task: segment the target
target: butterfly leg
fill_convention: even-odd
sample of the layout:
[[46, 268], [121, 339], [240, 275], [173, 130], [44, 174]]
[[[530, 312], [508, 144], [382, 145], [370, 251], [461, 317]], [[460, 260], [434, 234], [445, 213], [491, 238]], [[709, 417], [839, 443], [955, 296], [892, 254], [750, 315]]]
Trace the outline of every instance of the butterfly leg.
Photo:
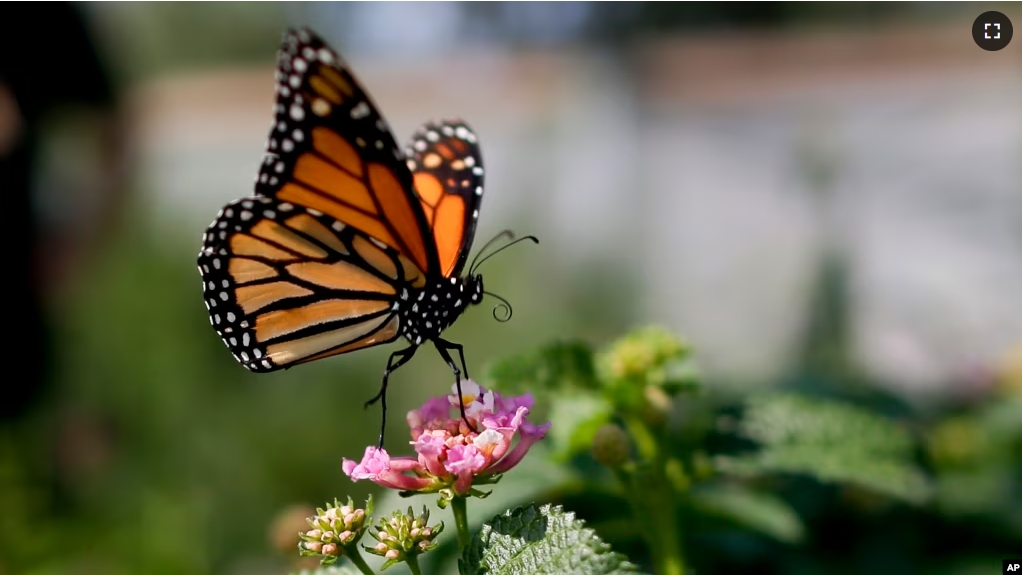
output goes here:
[[454, 349], [458, 353], [462, 369], [465, 379], [471, 379], [468, 373], [467, 366], [463, 350], [463, 345], [437, 338], [438, 342], [448, 349]]
[[[460, 412], [463, 419], [470, 429], [476, 431], [474, 427], [468, 419], [465, 410], [464, 402], [462, 401], [461, 376], [462, 372], [457, 366], [450, 354], [448, 350], [451, 349], [458, 351], [462, 364], [463, 370], [466, 366], [465, 365], [462, 345], [453, 343], [439, 338], [433, 340], [434, 345], [444, 360], [454, 372], [456, 380], [456, 388], [458, 393]], [[467, 369], [465, 369], [466, 375], [467, 378]]]
[[417, 346], [412, 346], [392, 353], [388, 360], [387, 365], [384, 371], [381, 388], [378, 393], [364, 404], [364, 408], [367, 408], [377, 401], [381, 401], [382, 409], [382, 416], [378, 447], [382, 449], [383, 445], [387, 411], [386, 400], [386, 393], [389, 376], [401, 366], [412, 358], [417, 350]]

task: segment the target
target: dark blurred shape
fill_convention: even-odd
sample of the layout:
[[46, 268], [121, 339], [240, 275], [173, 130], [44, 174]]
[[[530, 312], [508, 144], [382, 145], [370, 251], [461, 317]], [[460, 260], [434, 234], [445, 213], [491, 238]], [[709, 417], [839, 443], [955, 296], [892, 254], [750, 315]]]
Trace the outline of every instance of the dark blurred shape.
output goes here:
[[120, 186], [104, 186], [101, 205], [86, 218], [75, 212], [61, 218], [69, 224], [51, 232], [44, 226], [35, 195], [42, 127], [56, 112], [96, 116], [97, 121], [89, 131], [102, 142], [100, 156], [112, 162], [103, 168], [113, 171], [119, 133], [116, 120], [113, 89], [77, 7], [64, 3], [0, 3], [0, 96], [0, 187], [4, 196], [4, 229], [7, 233], [5, 273], [12, 283], [5, 289], [7, 312], [17, 318], [6, 328], [15, 348], [7, 350], [19, 366], [7, 385], [0, 386], [0, 422], [19, 418], [43, 397], [52, 374], [51, 330], [45, 303], [46, 293], [65, 279], [61, 274], [94, 241], [95, 232], [107, 229], [106, 221], [96, 221], [94, 213], [105, 219], [115, 211], [109, 208]]
[[[272, 548], [285, 555], [292, 556], [300, 541], [299, 532], [303, 532], [309, 529], [307, 519], [317, 514], [315, 508], [307, 504], [296, 503], [282, 509], [274, 519], [267, 533], [268, 539]], [[304, 561], [311, 567], [319, 563], [314, 558], [312, 562]]]
[[269, 545], [282, 556], [289, 559], [291, 572], [314, 571], [319, 564], [318, 557], [299, 557], [295, 551], [300, 543], [299, 532], [307, 531], [310, 527], [307, 519], [317, 514], [316, 509], [308, 504], [295, 503], [280, 510], [273, 520], [267, 532]]
[[69, 410], [61, 415], [56, 441], [56, 460], [60, 478], [66, 482], [65, 487], [70, 491], [84, 491], [98, 483], [110, 466], [115, 456], [116, 432], [113, 423], [101, 414], [82, 409]]

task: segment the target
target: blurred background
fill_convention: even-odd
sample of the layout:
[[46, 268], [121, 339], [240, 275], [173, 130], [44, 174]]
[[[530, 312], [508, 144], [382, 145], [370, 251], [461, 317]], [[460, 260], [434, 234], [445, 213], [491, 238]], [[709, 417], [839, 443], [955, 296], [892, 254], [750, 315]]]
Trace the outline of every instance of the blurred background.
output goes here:
[[[599, 346], [637, 324], [661, 323], [692, 342], [709, 391], [728, 398], [769, 386], [827, 387], [878, 398], [923, 422], [958, 417], [1009, 387], [1022, 394], [1022, 39], [995, 53], [976, 47], [969, 29], [980, 12], [995, 8], [1022, 24], [1019, 5], [936, 3], [237, 3], [5, 4], [0, 13], [0, 184], [15, 210], [7, 216], [18, 290], [10, 310], [15, 343], [0, 399], [0, 574], [270, 574], [294, 568], [294, 519], [335, 496], [370, 492], [341, 475], [340, 457], [356, 457], [374, 440], [379, 411], [359, 408], [375, 391], [390, 347], [332, 359], [274, 375], [251, 375], [236, 363], [209, 326], [195, 263], [202, 233], [223, 203], [250, 194], [270, 125], [276, 50], [285, 26], [310, 25], [344, 55], [403, 141], [428, 118], [463, 117], [480, 136], [488, 178], [477, 244], [505, 228], [539, 236], [541, 245], [507, 251], [484, 268], [487, 286], [514, 303], [514, 320], [499, 325], [485, 308], [473, 310], [449, 331], [449, 339], [465, 343], [470, 371], [478, 374], [489, 361], [557, 339], [579, 338]], [[1022, 542], [1022, 516], [993, 520], [1011, 486], [985, 476], [957, 482], [948, 497], [903, 523], [909, 531], [952, 525], [942, 536], [962, 547], [962, 558], [1000, 556], [983, 542], [1009, 532], [1000, 547]], [[436, 353], [423, 353], [392, 378], [390, 405], [398, 415], [449, 389], [451, 375]], [[826, 560], [861, 552], [911, 574], [913, 557], [873, 539], [865, 548], [810, 544], [786, 551], [770, 573], [821, 573]], [[390, 438], [404, 435], [401, 415], [390, 419]], [[1022, 456], [996, 465], [1018, 472]]]

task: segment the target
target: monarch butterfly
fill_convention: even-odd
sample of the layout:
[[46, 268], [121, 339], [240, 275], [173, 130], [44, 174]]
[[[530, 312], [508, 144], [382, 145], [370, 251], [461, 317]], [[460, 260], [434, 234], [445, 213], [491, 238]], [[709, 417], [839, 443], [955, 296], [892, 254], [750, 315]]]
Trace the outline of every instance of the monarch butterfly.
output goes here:
[[[389, 355], [379, 392], [365, 406], [381, 401], [383, 416], [379, 441], [382, 448], [386, 414], [386, 392], [389, 375], [412, 358], [421, 344], [431, 342], [454, 373], [459, 390], [462, 375], [469, 377], [462, 346], [439, 337], [471, 305], [480, 303], [485, 293], [498, 298], [511, 316], [506, 300], [484, 291], [482, 277], [474, 272], [488, 243], [461, 276], [475, 233], [483, 191], [484, 170], [476, 135], [463, 121], [424, 124], [402, 152], [377, 108], [337, 54], [309, 29], [287, 30], [278, 55], [275, 116], [253, 196], [228, 203], [205, 232], [198, 262], [210, 322], [237, 361], [253, 372], [268, 372], [405, 338], [410, 345]], [[450, 351], [458, 352], [460, 370]]]

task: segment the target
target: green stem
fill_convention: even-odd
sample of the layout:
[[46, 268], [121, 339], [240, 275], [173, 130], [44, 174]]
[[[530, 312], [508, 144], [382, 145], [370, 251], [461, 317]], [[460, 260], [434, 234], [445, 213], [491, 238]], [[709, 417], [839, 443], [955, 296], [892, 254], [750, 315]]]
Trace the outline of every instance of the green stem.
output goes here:
[[658, 443], [655, 436], [643, 422], [640, 418], [634, 416], [624, 418], [624, 423], [642, 459], [652, 463], [660, 458], [660, 451]]
[[652, 558], [657, 575], [685, 575], [685, 565], [681, 545], [681, 534], [678, 528], [674, 502], [671, 497], [666, 501], [653, 501], [654, 504], [647, 506], [650, 526], [646, 536], [650, 545]]
[[418, 562], [416, 554], [407, 554], [405, 561], [409, 569], [413, 575], [421, 575], [421, 571]]
[[456, 496], [451, 500], [451, 506], [454, 517], [459, 546], [459, 551], [463, 551], [469, 544], [471, 540], [471, 536], [468, 525], [466, 497]]
[[345, 549], [345, 555], [360, 571], [366, 575], [374, 575], [373, 571], [361, 556], [356, 546], [353, 545]]
[[682, 534], [679, 528], [673, 487], [665, 472], [667, 460], [662, 451], [656, 434], [637, 417], [627, 417], [624, 422], [642, 460], [633, 470], [629, 477], [619, 475], [632, 503], [635, 520], [644, 527], [643, 534], [650, 551], [655, 573], [659, 575], [685, 575], [685, 565], [682, 546]]

